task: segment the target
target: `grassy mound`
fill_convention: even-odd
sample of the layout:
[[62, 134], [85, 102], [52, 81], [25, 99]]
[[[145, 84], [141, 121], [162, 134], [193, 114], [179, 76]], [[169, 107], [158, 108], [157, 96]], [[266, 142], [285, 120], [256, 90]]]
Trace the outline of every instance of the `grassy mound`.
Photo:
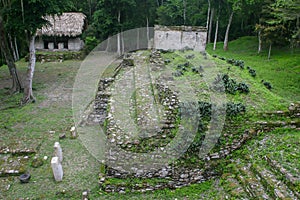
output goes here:
[[282, 97], [286, 101], [300, 101], [300, 49], [291, 49], [287, 47], [278, 48], [274, 47], [272, 51], [271, 59], [269, 61], [267, 57], [268, 50], [265, 46], [260, 54], [257, 53], [258, 43], [257, 39], [254, 37], [243, 37], [239, 39], [229, 43], [229, 50], [225, 52], [222, 48], [223, 43], [218, 43], [215, 51], [212, 50], [212, 44], [207, 45], [207, 50], [211, 55], [215, 54], [222, 57], [227, 58], [233, 58], [237, 60], [244, 60], [245, 64], [245, 68], [247, 65], [256, 70], [257, 74], [256, 78], [258, 82], [262, 80], [266, 81], [271, 82], [273, 88], [272, 92]]
[[[79, 140], [70, 139], [69, 128], [73, 125], [71, 99], [73, 81], [80, 64], [80, 61], [67, 61], [60, 63], [37, 63], [34, 81], [34, 92], [38, 99], [37, 103], [20, 108], [19, 101], [22, 95], [8, 96], [7, 89], [10, 85], [10, 78], [7, 67], [0, 67], [0, 150], [7, 147], [23, 149], [31, 147], [37, 152], [33, 155], [20, 155], [24, 157], [28, 157], [23, 166], [32, 176], [31, 182], [27, 184], [21, 184], [17, 177], [0, 177], [0, 199], [16, 199], [20, 198], [41, 199], [79, 199], [83, 190], [90, 189], [90, 199], [97, 199], [206, 199], [210, 198], [219, 199], [226, 197], [233, 199], [250, 198], [243, 189], [249, 186], [248, 175], [258, 171], [263, 174], [271, 175], [285, 183], [289, 186], [289, 181], [276, 172], [271, 172], [272, 168], [266, 162], [261, 159], [265, 155], [278, 162], [294, 176], [299, 175], [299, 130], [279, 129], [269, 133], [263, 133], [253, 140], [248, 142], [239, 150], [227, 157], [219, 163], [224, 173], [220, 178], [174, 190], [166, 189], [159, 191], [145, 193], [109, 194], [99, 190], [98, 182], [99, 164], [87, 151]], [[234, 130], [239, 133], [248, 128], [256, 121], [260, 119], [260, 112], [279, 110], [287, 110], [288, 103], [300, 100], [300, 53], [299, 49], [292, 50], [288, 48], [273, 48], [271, 59], [267, 60], [267, 48], [261, 54], [257, 54], [257, 40], [253, 37], [244, 37], [229, 43], [229, 52], [222, 51], [222, 43], [218, 43], [218, 49], [214, 52], [210, 43], [207, 48], [208, 58], [216, 63], [220, 74], [226, 74], [238, 83], [246, 83], [249, 87], [249, 93], [226, 94], [228, 101], [245, 104], [247, 108], [246, 114], [231, 118], [227, 122], [223, 132], [229, 135]], [[53, 152], [53, 145], [55, 141], [59, 140], [59, 136], [65, 133], [67, 138], [60, 140], [65, 156], [64, 164], [65, 176], [62, 183], [54, 183], [49, 162]], [[178, 57], [171, 53], [163, 54], [165, 60], [171, 60], [170, 65], [178, 66], [185, 63], [185, 55], [195, 54], [195, 59], [204, 56], [194, 52], [177, 52]], [[8, 165], [18, 159], [15, 155], [0, 153], [0, 168], [6, 160]], [[192, 73], [192, 68], [181, 77], [176, 77], [177, 79], [188, 78], [192, 82], [199, 79], [199, 74]], [[30, 167], [35, 156], [41, 159], [48, 157], [42, 166], [36, 168]], [[227, 63], [227, 59], [244, 60], [244, 68]], [[21, 75], [25, 75], [26, 63], [21, 60], [17, 65]], [[219, 145], [234, 139], [240, 135], [236, 134], [231, 138], [222, 137]], [[195, 83], [194, 88], [206, 87], [203, 82]], [[207, 100], [207, 93], [198, 94], [199, 99]], [[249, 72], [248, 66], [256, 71], [256, 77], [252, 76]], [[242, 170], [248, 163], [252, 163], [252, 167], [247, 171]], [[271, 83], [272, 89], [265, 88], [264, 82]], [[191, 159], [185, 164], [192, 164], [200, 161]], [[110, 180], [118, 182], [130, 182], [133, 180]], [[293, 185], [299, 193], [299, 182]], [[142, 179], [137, 183], [142, 184], [150, 181]], [[259, 171], [264, 167], [268, 169], [268, 173]], [[279, 120], [288, 121], [285, 117], [278, 117]], [[271, 185], [272, 180], [266, 178], [266, 182]], [[268, 195], [272, 196], [271, 191], [265, 191]], [[217, 57], [213, 58], [214, 53]]]

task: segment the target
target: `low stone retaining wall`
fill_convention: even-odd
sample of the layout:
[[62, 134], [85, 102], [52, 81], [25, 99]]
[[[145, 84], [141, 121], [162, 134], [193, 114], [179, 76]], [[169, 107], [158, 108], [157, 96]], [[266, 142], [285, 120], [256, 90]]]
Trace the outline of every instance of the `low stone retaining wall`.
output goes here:
[[[43, 62], [41, 63], [48, 62], [62, 62], [66, 60], [83, 60], [84, 58], [84, 56], [82, 52], [76, 52], [56, 53], [52, 52], [54, 53], [37, 53], [36, 56], [36, 62]], [[25, 58], [25, 61], [27, 62], [29, 61], [29, 57], [28, 54]]]

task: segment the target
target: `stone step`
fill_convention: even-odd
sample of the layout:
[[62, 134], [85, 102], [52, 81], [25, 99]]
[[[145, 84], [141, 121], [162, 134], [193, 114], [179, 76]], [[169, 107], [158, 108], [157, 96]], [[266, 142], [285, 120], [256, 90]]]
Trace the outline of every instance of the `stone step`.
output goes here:
[[289, 122], [283, 121], [259, 121], [255, 123], [255, 124], [260, 126], [274, 128], [279, 127], [292, 126], [300, 127], [300, 121], [298, 120], [293, 120]]
[[226, 174], [221, 177], [226, 179], [226, 181], [223, 181], [222, 186], [224, 191], [225, 189], [228, 194], [229, 198], [227, 199], [236, 199], [247, 200], [251, 198], [249, 196], [237, 179], [233, 178], [232, 174]]
[[[267, 156], [264, 156], [264, 158], [272, 168], [272, 171], [276, 172], [274, 173], [279, 173], [284, 176], [286, 182], [293, 187], [294, 187], [300, 182], [300, 178], [298, 177], [296, 177], [292, 174], [279, 163], [275, 160], [273, 160]], [[299, 171], [297, 169], [293, 169], [297, 172], [296, 173], [300, 175]], [[298, 198], [300, 198], [300, 195], [298, 194], [299, 195]]]
[[[298, 177], [296, 177], [292, 174], [279, 163], [275, 160], [273, 160], [267, 156], [264, 157], [264, 158], [272, 168], [271, 170], [276, 174], [279, 174], [284, 177], [284, 181], [291, 190], [293, 190], [294, 194], [300, 199], [300, 195], [299, 192], [296, 191], [296, 188], [299, 187], [300, 183], [300, 178]], [[298, 171], [296, 173], [300, 174]]]
[[297, 199], [297, 198], [293, 192], [280, 180], [277, 179], [276, 175], [269, 170], [259, 165], [252, 165], [251, 168], [254, 174], [255, 173], [261, 178], [261, 182], [265, 185], [265, 187], [267, 190], [274, 198], [279, 199], [292, 199], [290, 200]]
[[283, 110], [285, 111], [280, 110], [276, 111], [269, 111], [262, 113], [260, 113], [261, 116], [270, 119], [272, 117], [294, 117], [299, 118], [300, 116], [300, 102], [296, 102], [294, 103], [290, 103], [288, 110]]
[[266, 200], [273, 199], [266, 191], [263, 185], [260, 180], [260, 177], [257, 177], [250, 169], [250, 165], [252, 165], [248, 163], [245, 165], [237, 165], [237, 178], [251, 198], [258, 199]]

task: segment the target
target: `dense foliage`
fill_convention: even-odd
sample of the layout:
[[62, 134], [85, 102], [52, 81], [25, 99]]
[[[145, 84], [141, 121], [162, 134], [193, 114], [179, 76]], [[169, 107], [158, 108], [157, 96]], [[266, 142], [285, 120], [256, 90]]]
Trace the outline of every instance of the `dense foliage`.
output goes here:
[[289, 44], [293, 47], [298, 46], [300, 39], [299, 22], [300, 4], [299, 0], [290, 0], [286, 1], [278, 0], [223, 0], [219, 1], [213, 0], [115, 0], [98, 0], [80, 1], [76, 0], [60, 1], [27, 1], [9, 0], [3, 2], [0, 9], [0, 13], [5, 19], [7, 31], [11, 35], [18, 38], [19, 51], [24, 52], [23, 55], [27, 50], [27, 44], [21, 39], [25, 29], [35, 30], [45, 23], [41, 18], [35, 17], [67, 11], [81, 12], [85, 13], [88, 19], [88, 28], [83, 36], [86, 41], [90, 44], [94, 36], [99, 42], [121, 31], [139, 27], [154, 26], [154, 24], [171, 25], [181, 25], [204, 26], [208, 28], [208, 42], [212, 41], [214, 29], [218, 20], [218, 28], [217, 41], [222, 41], [224, 39], [229, 17], [233, 13], [233, 18], [229, 32], [229, 41], [245, 35], [255, 35], [258, 33], [263, 41], [262, 45], [284, 45]]

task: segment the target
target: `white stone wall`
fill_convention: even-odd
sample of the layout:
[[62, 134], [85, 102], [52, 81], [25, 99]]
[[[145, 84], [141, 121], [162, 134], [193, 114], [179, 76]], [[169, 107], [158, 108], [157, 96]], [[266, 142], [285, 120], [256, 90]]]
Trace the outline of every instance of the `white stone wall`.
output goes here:
[[46, 49], [51, 50], [60, 50], [62, 51], [67, 49], [71, 51], [77, 51], [81, 50], [84, 46], [84, 42], [79, 38], [73, 38], [68, 40], [68, 46], [65, 46], [65, 44], [61, 42], [59, 43], [58, 44], [56, 48], [58, 49], [55, 49], [54, 42], [48, 42], [48, 44], [45, 48], [44, 43], [44, 42], [42, 38], [41, 37], [37, 37], [35, 43], [35, 48], [38, 50], [42, 50]]
[[36, 37], [35, 44], [35, 48], [39, 50], [44, 49], [44, 42], [41, 37]]
[[73, 50], [77, 51], [82, 49], [84, 45], [83, 41], [79, 38], [75, 38], [73, 39], [69, 39], [68, 42], [68, 48], [69, 50]]
[[205, 51], [206, 45], [206, 31], [204, 28], [198, 27], [187, 27], [183, 26], [179, 27], [167, 27], [155, 26], [154, 35], [154, 48], [156, 49], [171, 50], [180, 50], [185, 48], [189, 48], [194, 50], [197, 51]]

